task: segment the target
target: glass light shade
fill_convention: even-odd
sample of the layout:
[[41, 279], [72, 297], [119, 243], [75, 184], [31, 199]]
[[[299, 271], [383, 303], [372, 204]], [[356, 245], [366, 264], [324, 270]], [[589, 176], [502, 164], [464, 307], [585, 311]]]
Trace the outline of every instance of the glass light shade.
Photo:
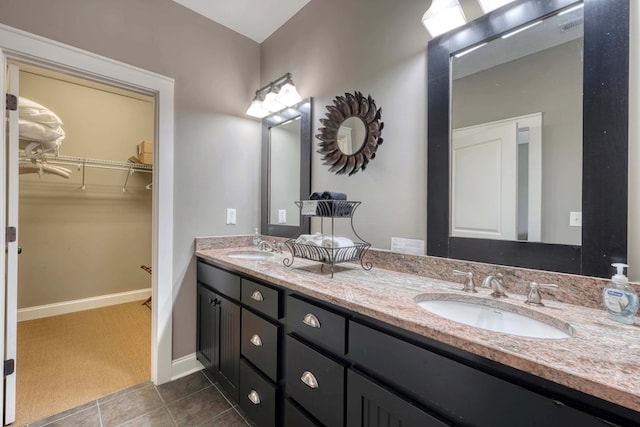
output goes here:
[[430, 8], [424, 13], [422, 20], [423, 24], [433, 38], [466, 24], [466, 19], [458, 0], [434, 0]]
[[246, 114], [254, 117], [261, 118], [265, 117], [271, 113], [268, 110], [264, 108], [263, 103], [262, 101], [258, 99], [254, 99], [246, 113]]
[[505, 5], [513, 1], [514, 0], [479, 0], [479, 2], [484, 13], [488, 13], [489, 12]]
[[286, 106], [277, 101], [277, 95], [275, 92], [271, 91], [266, 95], [265, 99], [262, 104], [262, 106], [266, 109], [271, 112], [275, 112], [280, 110], [284, 108]]
[[302, 98], [291, 81], [292, 80], [288, 80], [281, 88], [279, 93], [277, 96], [277, 101], [282, 104], [286, 106], [290, 107], [296, 104], [302, 100]]

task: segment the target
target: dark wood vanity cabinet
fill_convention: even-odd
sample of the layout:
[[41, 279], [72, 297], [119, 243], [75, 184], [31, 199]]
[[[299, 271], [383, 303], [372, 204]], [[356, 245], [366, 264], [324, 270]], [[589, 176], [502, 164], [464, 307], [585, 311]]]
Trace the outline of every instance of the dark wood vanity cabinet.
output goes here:
[[[639, 425], [637, 413], [593, 397], [358, 314], [273, 285], [262, 283], [220, 269], [198, 260], [197, 326], [197, 357], [239, 404], [247, 416], [258, 426], [323, 426], [336, 427], [401, 426], [438, 427], [443, 426], [534, 427]], [[216, 287], [216, 280], [223, 282], [223, 287]]]
[[198, 261], [197, 270], [198, 283], [197, 298], [197, 344], [196, 355], [198, 359], [228, 393], [234, 399], [238, 400], [239, 363], [240, 357], [240, 306], [232, 299], [239, 299], [240, 283], [240, 278], [230, 273]]

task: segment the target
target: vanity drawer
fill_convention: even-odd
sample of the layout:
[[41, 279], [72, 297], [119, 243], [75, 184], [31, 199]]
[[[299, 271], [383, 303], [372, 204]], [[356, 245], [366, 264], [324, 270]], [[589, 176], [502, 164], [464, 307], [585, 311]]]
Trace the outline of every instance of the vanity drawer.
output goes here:
[[290, 295], [287, 299], [287, 312], [286, 312], [288, 331], [332, 352], [341, 356], [345, 354], [346, 338], [346, 320], [343, 316], [319, 307], [316, 305], [299, 299]]
[[344, 422], [344, 401], [345, 367], [301, 343], [291, 336], [287, 336], [286, 347], [285, 373], [286, 389], [289, 396], [325, 425], [330, 426], [342, 426]]
[[216, 291], [229, 297], [238, 300], [240, 299], [240, 277], [234, 275], [230, 273], [205, 263], [202, 261], [197, 261], [197, 279], [198, 281], [207, 285]]
[[278, 347], [279, 327], [251, 312], [247, 309], [243, 307], [241, 316], [242, 320], [241, 345], [241, 353], [258, 368], [273, 381], [277, 383], [278, 351]]
[[318, 427], [319, 425], [314, 422], [291, 402], [287, 398], [284, 405], [284, 427]]
[[258, 373], [245, 361], [241, 359], [240, 367], [239, 405], [256, 425], [268, 427], [276, 426], [276, 404], [277, 398], [276, 387]]
[[242, 279], [241, 294], [241, 300], [245, 305], [249, 306], [262, 313], [274, 319], [280, 319], [280, 291], [244, 278]]

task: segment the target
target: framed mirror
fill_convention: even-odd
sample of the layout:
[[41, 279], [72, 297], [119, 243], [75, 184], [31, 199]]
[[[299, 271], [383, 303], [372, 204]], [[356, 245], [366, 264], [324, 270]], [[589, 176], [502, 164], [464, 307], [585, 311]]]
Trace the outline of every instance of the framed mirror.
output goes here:
[[[429, 255], [601, 277], [610, 277], [610, 262], [625, 261], [627, 248], [628, 84], [629, 1], [518, 0], [454, 31], [432, 40], [428, 48], [428, 176], [427, 251]], [[521, 150], [520, 131], [526, 134], [528, 159], [524, 163], [517, 153]], [[552, 68], [571, 56], [584, 62]], [[530, 185], [527, 197], [519, 193], [523, 179]], [[550, 32], [560, 33], [560, 40], [547, 41]], [[516, 48], [504, 47], [508, 38], [518, 42]], [[542, 93], [552, 93], [554, 97], [537, 102]], [[530, 61], [547, 57], [542, 67]], [[502, 172], [508, 168], [513, 179], [506, 179]], [[581, 26], [584, 37], [574, 37]], [[539, 146], [537, 152], [533, 143], [537, 137]], [[516, 219], [503, 222], [510, 215]]]
[[310, 228], [308, 217], [301, 216], [295, 201], [307, 199], [311, 191], [311, 99], [307, 98], [295, 105], [268, 116], [262, 119], [262, 158], [261, 181], [261, 234], [270, 236], [291, 237], [301, 233], [308, 233]]
[[330, 173], [353, 175], [359, 171], [364, 171], [370, 161], [375, 158], [377, 148], [383, 141], [381, 134], [384, 124], [381, 120], [381, 108], [377, 108], [375, 102], [371, 96], [365, 97], [359, 91], [334, 98], [333, 105], [327, 106], [326, 117], [319, 119], [323, 126], [315, 137], [319, 140], [317, 152], [322, 155], [323, 164], [329, 166]]

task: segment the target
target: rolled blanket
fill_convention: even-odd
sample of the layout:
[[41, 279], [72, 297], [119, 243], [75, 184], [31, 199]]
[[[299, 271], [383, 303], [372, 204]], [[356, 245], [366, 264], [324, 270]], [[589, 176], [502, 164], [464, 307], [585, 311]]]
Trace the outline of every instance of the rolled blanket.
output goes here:
[[314, 192], [309, 196], [309, 200], [317, 200], [321, 199], [321, 197], [323, 193], [319, 192]]
[[347, 196], [346, 193], [333, 192], [329, 191], [325, 191], [321, 194], [320, 198], [324, 200], [347, 200]]

